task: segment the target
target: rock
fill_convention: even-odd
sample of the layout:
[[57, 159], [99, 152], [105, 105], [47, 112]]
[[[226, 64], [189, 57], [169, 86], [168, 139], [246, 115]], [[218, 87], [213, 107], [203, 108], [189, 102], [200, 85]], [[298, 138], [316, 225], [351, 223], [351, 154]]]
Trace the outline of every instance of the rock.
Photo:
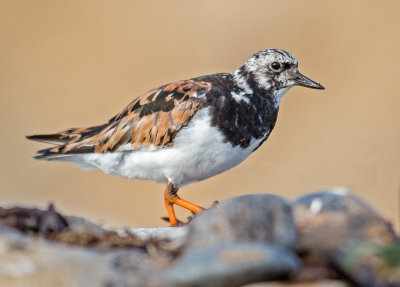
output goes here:
[[362, 243], [356, 246], [352, 245], [341, 250], [336, 254], [334, 259], [335, 269], [348, 278], [357, 286], [369, 287], [373, 287], [377, 286], [382, 287], [400, 286], [400, 242], [399, 241], [386, 245], [381, 245], [368, 243]]
[[[125, 286], [139, 287], [146, 286], [162, 286], [160, 279], [160, 274], [171, 262], [182, 247], [183, 239], [187, 233], [187, 227], [175, 228], [123, 229], [112, 230], [104, 228], [83, 218], [72, 216], [63, 216], [55, 211], [52, 205], [46, 210], [22, 207], [0, 209], [0, 286], [108, 286], [112, 287]], [[55, 226], [63, 227], [55, 229]]]
[[231, 198], [223, 201], [215, 207], [208, 210], [194, 218], [189, 225], [186, 248], [204, 248], [213, 246], [223, 242], [227, 242], [236, 241], [240, 242], [253, 241], [261, 241], [278, 244], [287, 247], [294, 246], [296, 239], [296, 230], [291, 207], [288, 201], [278, 196], [267, 194], [252, 194]]
[[344, 244], [357, 243], [361, 241], [367, 241], [379, 244], [387, 244], [392, 242], [396, 239], [396, 235], [390, 223], [385, 220], [374, 210], [364, 202], [349, 192], [342, 190], [334, 190], [330, 191], [313, 193], [297, 199], [293, 202], [293, 209], [299, 237], [296, 246], [299, 252], [328, 253], [339, 248]]
[[258, 241], [249, 241], [247, 242], [225, 242], [201, 249], [193, 249], [188, 251], [174, 263], [172, 267], [166, 270], [163, 281], [166, 286], [172, 286], [181, 287], [185, 286], [230, 287], [241, 286], [244, 284], [267, 280], [273, 280], [287, 278], [299, 268], [300, 263], [296, 255], [289, 250], [279, 245]]
[[177, 228], [108, 229], [82, 218], [62, 215], [51, 205], [45, 210], [24, 207], [0, 208], [0, 286], [100, 286], [104, 287], [181, 286], [239, 286], [256, 282], [281, 279], [299, 285], [301, 280], [309, 280], [344, 279], [356, 286], [400, 286], [400, 244], [390, 224], [364, 202], [348, 192], [334, 190], [307, 195], [291, 203], [280, 197], [264, 194], [248, 195], [229, 199], [197, 216], [187, 225]]
[[342, 281], [336, 280], [317, 280], [319, 281], [311, 282], [297, 283], [294, 285], [293, 283], [287, 282], [273, 282], [255, 283], [242, 286], [243, 287], [322, 287], [320, 286], [327, 287], [346, 287], [350, 286]]
[[246, 283], [288, 277], [298, 269], [300, 264], [296, 255], [287, 248], [294, 246], [296, 239], [296, 230], [290, 204], [284, 199], [278, 196], [265, 194], [252, 194], [229, 199], [195, 217], [190, 223], [185, 245], [183, 249], [183, 254], [166, 273], [166, 281], [171, 286], [240, 286]]
[[297, 199], [293, 203], [293, 210], [298, 232], [298, 239], [296, 245], [296, 251], [301, 257], [306, 266], [303, 273], [299, 275], [310, 279], [310, 274], [324, 274], [324, 278], [336, 275], [342, 271], [337, 268], [330, 268], [333, 266], [338, 266], [342, 254], [347, 253], [361, 245], [368, 245], [375, 244], [383, 246], [393, 243], [397, 238], [392, 226], [367, 204], [348, 191], [342, 190], [333, 190], [321, 192], [313, 193]]
[[178, 227], [173, 227], [151, 228], [143, 228], [121, 229], [116, 230], [122, 235], [125, 234], [132, 234], [143, 240], [148, 240], [155, 237], [159, 239], [168, 240], [176, 240], [180, 241], [187, 236], [188, 230], [188, 226], [182, 226]]
[[118, 280], [117, 276], [109, 268], [104, 256], [91, 251], [80, 248], [67, 248], [62, 245], [51, 243], [41, 240], [35, 240], [26, 237], [21, 234], [3, 231], [2, 229], [0, 239], [0, 286], [16, 287], [29, 286], [58, 286], [62, 287], [73, 286], [124, 286]]
[[119, 277], [118, 281], [124, 284], [123, 286], [136, 287], [142, 287], [146, 286], [157, 287], [166, 286], [161, 280], [161, 275], [164, 271], [171, 263], [174, 257], [170, 257], [168, 253], [157, 253], [153, 254], [143, 250], [136, 249], [132, 250], [122, 249], [124, 250], [114, 250], [110, 253], [108, 255], [109, 268]]
[[58, 232], [64, 230], [68, 227], [68, 224], [63, 216], [56, 211], [54, 205], [50, 204], [46, 210], [34, 208], [19, 207], [5, 208], [0, 207], [0, 223], [4, 226], [8, 226], [20, 230], [24, 232], [31, 232], [45, 234], [52, 232]]

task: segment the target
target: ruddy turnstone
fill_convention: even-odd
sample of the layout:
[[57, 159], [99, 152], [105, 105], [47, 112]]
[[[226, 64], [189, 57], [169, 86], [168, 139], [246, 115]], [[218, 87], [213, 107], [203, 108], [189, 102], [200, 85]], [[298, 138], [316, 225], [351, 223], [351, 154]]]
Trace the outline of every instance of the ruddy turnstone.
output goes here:
[[297, 85], [315, 89], [325, 89], [320, 85], [298, 72], [298, 63], [294, 56], [286, 51], [275, 49], [266, 49], [258, 52], [234, 72], [209, 75], [175, 82], [158, 87], [135, 99], [121, 112], [104, 124], [86, 128], [73, 128], [53, 134], [27, 136], [28, 139], [54, 144], [56, 146], [38, 151], [34, 159], [75, 162], [77, 167], [88, 170], [98, 168], [109, 174], [113, 174], [132, 179], [145, 179], [165, 183], [164, 199], [171, 226], [176, 226], [178, 222], [174, 213], [173, 204], [186, 208], [194, 213], [199, 213], [203, 208], [180, 198], [177, 194], [179, 188], [188, 184], [206, 179], [226, 171], [242, 162], [266, 140], [274, 127], [282, 97], [290, 88]]

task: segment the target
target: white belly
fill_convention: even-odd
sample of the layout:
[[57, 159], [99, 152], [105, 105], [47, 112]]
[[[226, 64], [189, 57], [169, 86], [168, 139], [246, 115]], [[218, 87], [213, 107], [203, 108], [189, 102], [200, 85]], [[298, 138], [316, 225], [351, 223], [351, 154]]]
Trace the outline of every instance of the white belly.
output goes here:
[[238, 146], [234, 147], [229, 143], [224, 143], [224, 137], [217, 128], [210, 125], [211, 118], [209, 114], [209, 108], [200, 111], [193, 117], [188, 126], [183, 128], [175, 137], [173, 146], [164, 148], [153, 147], [132, 151], [128, 145], [125, 146], [125, 151], [119, 151], [114, 153], [100, 154], [87, 154], [82, 157], [85, 162], [105, 171], [106, 173], [119, 175], [128, 178], [132, 178], [154, 180], [160, 182], [164, 182], [168, 181], [179, 187], [214, 176], [235, 166], [248, 157], [254, 149], [258, 146], [262, 139], [252, 140], [249, 148], [243, 149]]

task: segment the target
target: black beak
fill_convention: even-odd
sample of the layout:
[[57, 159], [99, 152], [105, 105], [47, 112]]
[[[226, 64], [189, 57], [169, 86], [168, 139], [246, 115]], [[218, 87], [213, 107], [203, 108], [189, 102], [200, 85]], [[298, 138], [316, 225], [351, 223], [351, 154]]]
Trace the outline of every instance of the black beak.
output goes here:
[[292, 80], [294, 81], [296, 85], [302, 86], [314, 89], [321, 89], [321, 90], [325, 89], [323, 86], [316, 82], [303, 75], [299, 72], [297, 72], [295, 78]]

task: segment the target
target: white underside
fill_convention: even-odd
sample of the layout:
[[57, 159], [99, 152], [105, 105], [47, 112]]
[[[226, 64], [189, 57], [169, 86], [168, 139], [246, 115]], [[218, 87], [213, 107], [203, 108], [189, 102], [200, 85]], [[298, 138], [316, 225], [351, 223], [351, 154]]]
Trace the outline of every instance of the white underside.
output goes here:
[[199, 111], [190, 122], [188, 126], [183, 128], [175, 138], [173, 146], [164, 148], [153, 147], [140, 149], [133, 151], [128, 144], [119, 151], [114, 153], [98, 154], [94, 153], [81, 155], [73, 160], [77, 162], [78, 167], [84, 168], [96, 167], [104, 171], [109, 174], [113, 174], [132, 179], [141, 179], [154, 180], [158, 182], [170, 182], [179, 187], [214, 176], [227, 170], [237, 165], [249, 156], [263, 139], [253, 140], [248, 148], [243, 149], [238, 146], [234, 147], [229, 143], [224, 143], [224, 138], [222, 134], [216, 127], [212, 127], [210, 123], [211, 118], [209, 114], [209, 107]]

